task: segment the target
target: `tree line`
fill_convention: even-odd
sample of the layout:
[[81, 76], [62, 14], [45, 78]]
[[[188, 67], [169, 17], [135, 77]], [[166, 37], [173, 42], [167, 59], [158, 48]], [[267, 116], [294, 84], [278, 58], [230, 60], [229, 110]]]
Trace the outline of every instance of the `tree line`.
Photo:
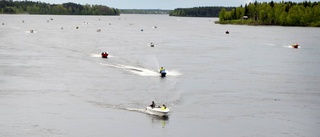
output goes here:
[[234, 8], [232, 7], [194, 7], [192, 8], [179, 8], [175, 9], [168, 14], [171, 16], [178, 16], [195, 17], [218, 17], [219, 15], [220, 10], [224, 8], [225, 9], [230, 10]]
[[277, 3], [272, 1], [270, 2], [263, 2], [261, 3], [256, 1], [253, 3], [245, 4], [245, 6], [236, 7], [230, 10], [226, 9], [222, 9], [219, 14], [219, 23], [244, 24], [268, 25], [296, 26], [309, 26], [320, 27], [320, 2], [311, 2], [306, 1], [297, 3], [289, 1], [287, 2], [281, 2]]
[[118, 9], [107, 7], [109, 6], [99, 5], [88, 5], [90, 4], [83, 5], [70, 2], [69, 3], [57, 4], [52, 4], [40, 2], [27, 1], [19, 1], [5, 0], [1, 0], [0, 3], [0, 14], [45, 14], [66, 15], [119, 15], [120, 13]]
[[168, 10], [154, 9], [120, 9], [120, 13], [123, 14], [169, 14], [170, 11], [171, 11], [173, 10]]

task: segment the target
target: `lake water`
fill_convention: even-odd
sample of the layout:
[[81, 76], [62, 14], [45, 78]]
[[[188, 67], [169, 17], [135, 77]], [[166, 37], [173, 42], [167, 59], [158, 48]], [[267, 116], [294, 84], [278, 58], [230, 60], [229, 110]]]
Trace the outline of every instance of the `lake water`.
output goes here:
[[[214, 24], [217, 18], [196, 18], [170, 17], [166, 15], [132, 15], [110, 16], [66, 16], [44, 15], [0, 15], [0, 136], [5, 137], [103, 137], [107, 136], [120, 137], [195, 137], [211, 137], [215, 136], [226, 137], [318, 137], [320, 132], [320, 28], [306, 27], [224, 25]], [[166, 104], [171, 110], [169, 118], [165, 119], [143, 113], [145, 108], [153, 100], [157, 105]], [[158, 72], [159, 67], [166, 67], [167, 77], [162, 79]], [[109, 52], [109, 59], [102, 59], [99, 55], [104, 51]], [[300, 47], [296, 50], [289, 46], [294, 43], [299, 43]], [[151, 41], [156, 47], [150, 47]], [[228, 30], [231, 34], [224, 34]]]

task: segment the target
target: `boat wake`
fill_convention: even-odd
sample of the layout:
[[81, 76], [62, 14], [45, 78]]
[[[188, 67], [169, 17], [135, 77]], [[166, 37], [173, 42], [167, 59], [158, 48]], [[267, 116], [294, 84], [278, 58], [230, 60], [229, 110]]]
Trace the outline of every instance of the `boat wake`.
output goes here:
[[271, 46], [277, 46], [274, 44], [268, 43], [270, 44], [266, 44], [266, 45]]
[[25, 33], [39, 33], [37, 31], [33, 30], [29, 30], [25, 31]]
[[99, 102], [93, 101], [87, 101], [94, 104], [100, 107], [106, 108], [110, 108], [115, 109], [124, 110], [136, 112], [148, 114], [146, 110], [146, 108], [128, 108], [124, 107], [121, 105], [117, 105], [107, 104]]
[[[143, 68], [138, 67], [130, 66], [119, 64], [115, 64], [99, 63], [102, 65], [115, 68], [119, 68], [119, 69], [133, 73], [138, 75], [145, 76], [160, 76], [159, 72], [155, 70]], [[170, 71], [166, 70], [167, 72], [167, 76], [178, 76], [183, 75], [180, 72], [176, 71]]]
[[288, 48], [292, 48], [292, 46], [290, 45], [286, 45], [282, 47]]
[[[267, 44], [265, 45], [272, 46], [277, 46], [287, 48], [293, 48], [292, 45], [288, 44], [290, 45], [286, 44]], [[301, 46], [297, 47], [300, 48], [301, 48]]]
[[124, 108], [127, 110], [136, 112], [145, 113], [146, 113], [146, 109], [144, 108], [145, 109], [139, 108]]
[[[153, 68], [155, 67], [151, 65], [148, 66], [148, 64], [152, 64], [150, 61], [150, 58], [149, 59], [148, 57], [149, 61], [147, 60], [140, 61], [144, 63], [140, 64], [142, 63], [138, 63], [138, 65], [136, 65], [141, 67], [129, 66], [131, 65], [126, 65], [115, 63], [112, 61], [111, 61], [107, 63], [98, 63], [101, 65], [109, 67], [115, 68], [135, 74], [142, 76], [160, 76], [160, 74], [158, 70]], [[178, 76], [182, 75], [180, 72], [172, 70], [166, 70], [167, 74], [167, 76]], [[100, 54], [86, 53], [87, 54], [91, 57], [97, 58], [101, 58], [101, 56]], [[157, 67], [159, 66], [157, 60], [155, 59], [152, 60], [152, 57], [151, 59], [152, 61], [156, 60], [155, 62], [157, 63]], [[111, 57], [111, 58], [115, 56], [113, 56], [109, 55], [108, 58]]]
[[[282, 47], [289, 48], [293, 48], [292, 45], [286, 45]], [[301, 48], [301, 46], [297, 47], [300, 48]]]
[[[90, 57], [101, 58], [101, 54], [95, 54], [87, 53]], [[109, 55], [108, 54], [108, 59], [109, 57], [113, 57], [115, 56]]]
[[115, 64], [99, 63], [102, 65], [115, 68], [118, 68], [124, 71], [127, 71], [138, 75], [145, 76], [159, 76], [160, 74], [154, 70], [142, 68], [130, 66], [119, 64]]
[[[124, 105], [122, 104], [116, 105], [108, 104], [100, 102], [94, 101], [86, 101], [100, 107], [104, 108], [115, 109], [128, 111], [141, 113], [143, 114], [147, 114], [153, 116], [155, 117], [153, 118], [156, 118], [160, 120], [168, 120], [168, 116], [170, 115], [166, 114], [169, 112], [169, 109], [167, 110], [165, 115], [162, 115], [162, 113], [154, 113], [157, 111], [148, 111], [148, 109], [146, 108], [138, 108], [124, 107]], [[165, 110], [160, 110], [163, 111]]]

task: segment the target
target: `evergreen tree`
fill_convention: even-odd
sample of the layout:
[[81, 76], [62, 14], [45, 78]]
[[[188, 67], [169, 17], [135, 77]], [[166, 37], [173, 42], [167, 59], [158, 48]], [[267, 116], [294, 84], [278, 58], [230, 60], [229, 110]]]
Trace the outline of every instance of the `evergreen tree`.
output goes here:
[[[313, 2], [313, 3], [305, 1], [300, 3], [290, 2], [292, 1], [276, 3], [272, 1], [269, 3], [266, 2], [260, 3], [256, 1], [253, 3], [245, 4], [244, 8], [241, 6], [231, 10], [221, 10], [219, 16], [220, 23], [229, 22], [233, 20], [236, 20], [231, 22], [247, 24], [248, 23], [266, 25], [274, 25], [295, 26], [313, 26], [320, 27], [320, 2]], [[244, 21], [240, 19], [244, 16], [249, 16], [249, 21]]]
[[106, 6], [100, 5], [95, 5], [91, 6], [87, 5], [82, 5], [74, 3], [68, 2], [70, 3], [57, 4], [59, 5], [39, 2], [25, 1], [0, 0], [0, 13], [11, 14], [27, 13], [32, 14], [48, 14], [69, 15], [119, 15], [120, 13], [118, 9], [112, 8]]

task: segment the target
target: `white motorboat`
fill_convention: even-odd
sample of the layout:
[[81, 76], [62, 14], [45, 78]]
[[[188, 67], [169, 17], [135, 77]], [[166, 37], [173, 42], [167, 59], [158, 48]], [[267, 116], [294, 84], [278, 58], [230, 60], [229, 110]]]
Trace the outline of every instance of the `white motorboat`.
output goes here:
[[170, 112], [169, 108], [160, 107], [156, 107], [152, 108], [149, 106], [147, 106], [146, 109], [146, 111], [148, 114], [160, 116], [164, 117], [168, 116], [169, 111]]

